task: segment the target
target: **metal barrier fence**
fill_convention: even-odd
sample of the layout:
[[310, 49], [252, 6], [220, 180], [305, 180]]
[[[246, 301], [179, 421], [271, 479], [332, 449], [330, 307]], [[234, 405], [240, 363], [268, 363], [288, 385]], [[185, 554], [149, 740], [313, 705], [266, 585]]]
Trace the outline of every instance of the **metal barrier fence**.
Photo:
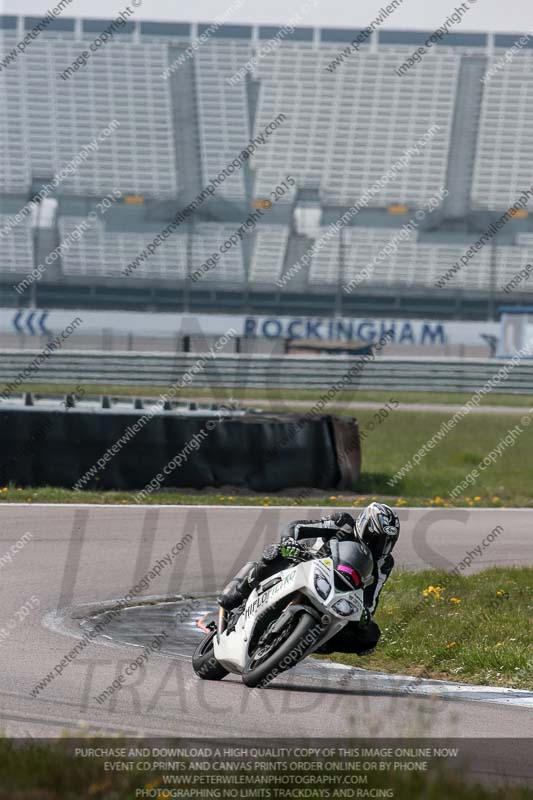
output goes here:
[[[42, 351], [1, 351], [0, 356], [0, 393], [8, 388], [11, 396], [21, 384], [72, 384], [77, 382], [105, 385], [157, 386], [168, 387], [186, 377], [185, 384], [195, 387], [245, 387], [263, 389], [328, 389], [343, 379], [347, 388], [360, 389], [412, 391], [474, 392], [495, 375], [505, 362], [495, 359], [402, 358], [392, 357], [361, 358], [348, 356], [332, 357], [311, 357], [247, 355], [215, 355], [149, 353], [68, 351], [53, 351], [38, 367], [28, 371], [30, 366]], [[502, 393], [533, 393], [533, 359], [513, 367], [493, 391]]]

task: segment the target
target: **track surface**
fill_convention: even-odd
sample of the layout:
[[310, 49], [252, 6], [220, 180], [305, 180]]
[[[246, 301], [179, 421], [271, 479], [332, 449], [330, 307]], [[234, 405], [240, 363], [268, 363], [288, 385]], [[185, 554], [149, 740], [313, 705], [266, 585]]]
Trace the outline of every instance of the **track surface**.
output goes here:
[[[345, 671], [333, 669], [319, 677], [305, 664], [261, 691], [246, 690], [236, 676], [215, 684], [195, 679], [187, 653], [196, 634], [190, 621], [208, 607], [206, 600], [196, 600], [180, 626], [171, 626], [170, 639], [112, 699], [100, 704], [95, 700], [140, 652], [139, 648], [104, 636], [90, 643], [36, 698], [29, 695], [32, 689], [76, 643], [80, 628], [80, 606], [93, 603], [93, 611], [125, 594], [188, 533], [193, 537], [174, 560], [142, 593], [146, 596], [216, 592], [244, 560], [258, 556], [265, 543], [276, 540], [280, 525], [294, 518], [296, 509], [256, 508], [41, 506], [0, 506], [0, 556], [28, 531], [34, 536], [0, 571], [2, 591], [1, 627], [2, 667], [0, 678], [0, 727], [10, 735], [54, 736], [87, 728], [92, 732], [192, 736], [321, 736], [326, 735], [520, 737], [532, 735], [532, 709], [485, 702], [452, 701], [408, 693], [401, 685], [390, 687], [354, 670], [347, 681]], [[450, 567], [460, 562], [499, 523], [505, 531], [472, 562], [471, 571], [495, 564], [533, 564], [533, 510], [400, 509], [403, 533], [394, 555], [403, 568]], [[7, 626], [30, 597], [35, 596], [40, 606], [8, 630]]]
[[[262, 410], [275, 410], [295, 408], [311, 408], [317, 400], [277, 400], [273, 398], [254, 399], [242, 399], [242, 406], [253, 407], [260, 406]], [[464, 404], [459, 403], [407, 402], [401, 402], [397, 410], [408, 412], [431, 412], [452, 415], [463, 408]], [[524, 415], [532, 412], [532, 408], [528, 406], [488, 405], [474, 406], [469, 413], [474, 414], [483, 414]], [[351, 401], [333, 401], [330, 405], [332, 410], [338, 409], [354, 412], [361, 410], [380, 410], [383, 406], [383, 402], [349, 400]], [[187, 400], [202, 404], [210, 401], [205, 396]], [[218, 402], [214, 397], [211, 402]], [[392, 397], [395, 390], [391, 390]]]

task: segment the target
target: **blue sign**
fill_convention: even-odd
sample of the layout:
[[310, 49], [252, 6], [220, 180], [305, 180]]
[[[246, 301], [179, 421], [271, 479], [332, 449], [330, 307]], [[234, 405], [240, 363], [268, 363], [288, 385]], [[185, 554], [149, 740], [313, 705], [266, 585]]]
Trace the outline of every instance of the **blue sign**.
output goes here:
[[391, 332], [391, 342], [399, 344], [423, 345], [447, 345], [448, 339], [444, 324], [419, 321], [393, 320], [353, 320], [346, 318], [335, 319], [307, 318], [246, 317], [244, 328], [244, 335], [271, 338], [331, 341], [362, 342], [370, 344], [377, 341], [387, 332]]
[[35, 310], [18, 310], [15, 315], [12, 322], [13, 327], [18, 334], [28, 334], [32, 336], [41, 335], [51, 336], [51, 332], [45, 328], [45, 323], [49, 314], [48, 310], [43, 312]]

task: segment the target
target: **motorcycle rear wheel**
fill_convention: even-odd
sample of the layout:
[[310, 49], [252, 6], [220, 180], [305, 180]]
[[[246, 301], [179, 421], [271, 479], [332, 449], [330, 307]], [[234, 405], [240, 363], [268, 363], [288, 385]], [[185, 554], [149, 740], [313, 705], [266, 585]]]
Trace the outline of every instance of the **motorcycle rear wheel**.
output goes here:
[[217, 635], [215, 630], [202, 639], [194, 652], [192, 659], [192, 663], [194, 671], [199, 678], [206, 680], [220, 680], [229, 674], [227, 670], [219, 664], [214, 655], [213, 639]]

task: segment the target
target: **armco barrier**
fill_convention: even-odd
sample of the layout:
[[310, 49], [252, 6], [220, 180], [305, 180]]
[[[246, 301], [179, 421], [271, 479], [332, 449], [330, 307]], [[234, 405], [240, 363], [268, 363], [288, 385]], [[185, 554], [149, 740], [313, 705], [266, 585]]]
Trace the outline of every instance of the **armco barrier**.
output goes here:
[[[0, 406], [0, 437], [2, 448], [0, 463], [0, 481], [4, 484], [13, 483], [19, 486], [59, 486], [67, 488], [121, 490], [142, 490], [160, 473], [164, 475], [160, 487], [201, 488], [231, 486], [269, 492], [298, 487], [325, 489], [355, 489], [360, 469], [359, 435], [356, 421], [323, 415], [265, 414], [259, 412], [220, 416], [214, 412], [190, 415], [169, 411], [158, 411], [132, 436], [124, 436], [143, 416], [143, 411], [87, 410], [75, 407], [61, 410], [39, 409], [39, 402], [33, 407]], [[181, 454], [179, 464], [164, 474], [163, 469]], [[94, 470], [99, 461], [102, 468]]]
[[[32, 383], [89, 383], [96, 384], [170, 387], [203, 358], [201, 354], [189, 354], [71, 351], [55, 351], [32, 377]], [[361, 362], [361, 358], [349, 356], [315, 356], [225, 355], [206, 357], [190, 384], [195, 387], [305, 388], [327, 389]], [[405, 358], [378, 356], [356, 371], [347, 385], [360, 389], [421, 391], [474, 392], [497, 372], [505, 362], [495, 359]], [[533, 360], [522, 360], [493, 391], [509, 393], [533, 393]], [[0, 380], [5, 386], [16, 379], [40, 351], [0, 351]]]

